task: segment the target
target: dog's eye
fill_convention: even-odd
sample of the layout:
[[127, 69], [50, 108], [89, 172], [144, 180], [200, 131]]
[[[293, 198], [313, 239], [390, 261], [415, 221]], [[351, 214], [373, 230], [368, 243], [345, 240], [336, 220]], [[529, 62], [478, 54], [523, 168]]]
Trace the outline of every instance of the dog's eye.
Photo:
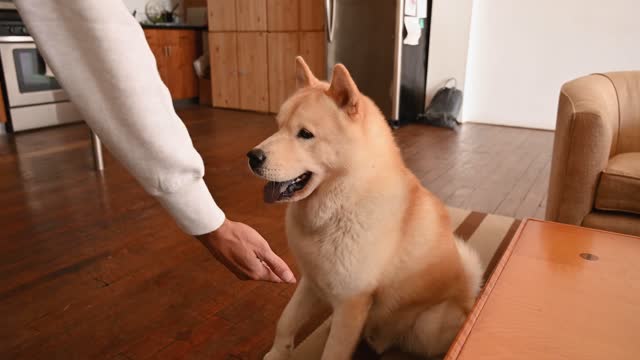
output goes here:
[[310, 139], [314, 137], [313, 133], [312, 133], [306, 129], [303, 128], [298, 132], [297, 137], [304, 139]]

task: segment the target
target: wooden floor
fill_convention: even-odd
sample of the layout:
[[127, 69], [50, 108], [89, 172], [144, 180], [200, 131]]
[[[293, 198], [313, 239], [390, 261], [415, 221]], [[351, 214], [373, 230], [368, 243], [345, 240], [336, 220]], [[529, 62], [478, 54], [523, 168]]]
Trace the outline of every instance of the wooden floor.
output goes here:
[[[294, 289], [288, 285], [238, 281], [220, 265], [196, 241], [182, 233], [163, 210], [107, 153], [105, 174], [93, 173], [86, 126], [74, 125], [21, 134], [14, 137], [0, 136], [0, 333], [0, 359], [260, 359], [272, 340], [276, 320]], [[453, 206], [518, 217], [543, 215], [553, 133], [549, 132], [468, 124], [458, 133], [415, 125], [400, 129], [396, 133], [408, 163], [425, 185]], [[283, 234], [283, 206], [262, 204], [262, 182], [248, 173], [244, 154], [276, 128], [270, 116], [193, 107], [180, 112], [206, 165], [206, 180], [218, 202], [231, 219], [247, 222], [259, 230], [286, 261], [292, 263]]]

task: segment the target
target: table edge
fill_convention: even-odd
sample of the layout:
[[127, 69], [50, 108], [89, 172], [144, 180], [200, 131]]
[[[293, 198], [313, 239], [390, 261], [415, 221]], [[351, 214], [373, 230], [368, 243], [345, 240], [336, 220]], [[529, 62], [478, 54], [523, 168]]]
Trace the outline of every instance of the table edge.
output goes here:
[[523, 230], [530, 221], [538, 220], [529, 218], [525, 218], [521, 223], [518, 229], [512, 238], [509, 244], [481, 292], [465, 322], [456, 337], [445, 357], [444, 360], [454, 360], [458, 358], [481, 312], [496, 284], [510, 258]]

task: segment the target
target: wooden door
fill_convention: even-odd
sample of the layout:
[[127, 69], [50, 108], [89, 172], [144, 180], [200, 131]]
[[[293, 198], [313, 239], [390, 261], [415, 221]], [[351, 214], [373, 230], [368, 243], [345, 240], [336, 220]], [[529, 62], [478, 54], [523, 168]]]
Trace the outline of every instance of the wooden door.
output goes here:
[[299, 27], [299, 5], [298, 0], [267, 0], [267, 9], [268, 31], [297, 31]]
[[324, 6], [324, 0], [300, 0], [300, 30], [305, 31], [319, 31], [324, 29], [324, 24], [326, 16]]
[[1, 81], [0, 84], [0, 123], [6, 123], [7, 121], [7, 111], [5, 105], [2, 89], [3, 85]]
[[183, 99], [194, 98], [198, 96], [198, 80], [193, 66], [193, 62], [198, 57], [199, 37], [196, 31], [188, 30], [166, 30], [169, 34], [168, 45], [168, 61], [169, 65], [168, 76], [168, 86], [172, 94], [172, 99]]
[[148, 29], [148, 28], [143, 30], [147, 43], [152, 44], [159, 45], [165, 42], [164, 35], [164, 30], [160, 29]]
[[166, 45], [151, 45], [150, 43], [150, 47], [156, 59], [157, 68], [161, 79], [165, 85], [169, 88], [169, 73], [168, 48]]
[[[208, 0], [207, 10], [208, 12], [208, 21], [209, 31], [233, 31], [237, 30], [236, 21], [236, 0]], [[242, 2], [247, 0], [237, 0]]]
[[237, 37], [236, 33], [209, 33], [209, 43], [211, 63], [211, 75], [212, 99], [214, 107], [235, 108], [239, 108], [239, 92], [237, 70]]
[[267, 34], [263, 32], [245, 32], [237, 34], [237, 49], [238, 69], [239, 91], [239, 106], [241, 109], [265, 112], [269, 112], [269, 96], [267, 54]]
[[295, 74], [295, 58], [298, 53], [298, 33], [268, 33], [268, 52], [269, 96], [269, 111], [277, 113], [281, 105], [286, 99], [290, 95], [294, 92], [296, 87]]
[[304, 59], [310, 69], [317, 78], [321, 80], [327, 80], [326, 76], [327, 72], [326, 67], [326, 41], [325, 34], [322, 30], [317, 32], [300, 32], [300, 54]]
[[237, 31], [267, 31], [267, 0], [241, 0], [236, 2], [236, 11]]
[[154, 56], [160, 77], [166, 86], [169, 87], [169, 72], [168, 49], [167, 51], [168, 42], [166, 36], [166, 30], [158, 29], [144, 29], [145, 37]]

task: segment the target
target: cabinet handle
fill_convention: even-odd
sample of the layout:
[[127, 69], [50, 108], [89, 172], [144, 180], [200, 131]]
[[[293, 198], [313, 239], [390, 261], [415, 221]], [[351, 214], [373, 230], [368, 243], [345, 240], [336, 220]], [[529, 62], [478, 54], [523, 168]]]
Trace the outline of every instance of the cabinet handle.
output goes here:
[[171, 48], [173, 47], [169, 46], [167, 48], [168, 52], [168, 56], [171, 56]]

